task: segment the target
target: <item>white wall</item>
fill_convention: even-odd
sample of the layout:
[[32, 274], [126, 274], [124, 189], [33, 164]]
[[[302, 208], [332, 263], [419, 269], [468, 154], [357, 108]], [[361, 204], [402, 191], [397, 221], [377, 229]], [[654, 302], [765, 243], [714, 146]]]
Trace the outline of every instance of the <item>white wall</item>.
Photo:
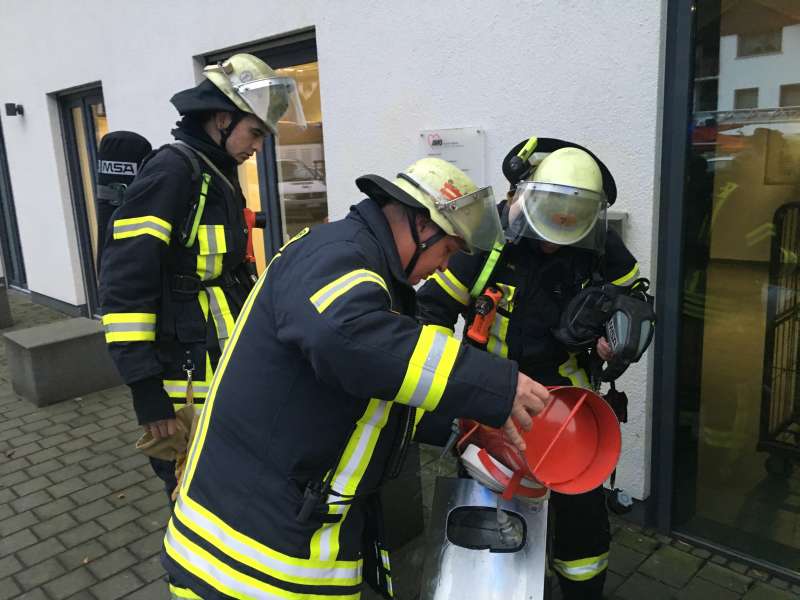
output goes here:
[[776, 54], [737, 58], [737, 35], [731, 35], [720, 37], [720, 62], [718, 107], [720, 111], [732, 110], [734, 106], [734, 95], [735, 89], [759, 88], [758, 108], [774, 108], [780, 105], [780, 85], [800, 83], [800, 24], [782, 28], [782, 53]]
[[[501, 2], [412, 0], [404, 3], [246, 0], [227, 5], [209, 1], [135, 2], [32, 0], [5, 4], [0, 22], [0, 54], [13, 59], [0, 62], [0, 78], [9, 100], [25, 105], [25, 118], [3, 120], [30, 288], [74, 304], [84, 301], [59, 132], [46, 94], [94, 81], [102, 81], [110, 128], [138, 130], [156, 145], [165, 142], [177, 115], [167, 101], [174, 92], [195, 83], [193, 56], [313, 25], [316, 29], [320, 68], [327, 180], [332, 219], [343, 216], [359, 197], [352, 181], [366, 171], [391, 176], [416, 158], [418, 130], [478, 125], [487, 131], [487, 161], [491, 183], [506, 190], [498, 165], [510, 146], [532, 134], [571, 139], [589, 146], [611, 167], [621, 192], [615, 208], [630, 212], [628, 241], [646, 273], [650, 272], [655, 238], [652, 226], [659, 140], [658, 127], [662, 64], [662, 3], [564, 0]], [[648, 493], [649, 430], [646, 407], [648, 371], [640, 364], [624, 378], [631, 399], [630, 422], [625, 428], [625, 451], [619, 473], [620, 483], [641, 498]]]

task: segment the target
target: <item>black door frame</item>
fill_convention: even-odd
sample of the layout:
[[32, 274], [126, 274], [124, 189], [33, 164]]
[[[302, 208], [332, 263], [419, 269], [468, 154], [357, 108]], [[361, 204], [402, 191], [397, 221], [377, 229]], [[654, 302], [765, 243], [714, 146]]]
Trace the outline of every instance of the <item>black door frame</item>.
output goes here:
[[[68, 173], [74, 220], [77, 234], [86, 304], [83, 310], [87, 316], [95, 316], [99, 310], [99, 299], [91, 239], [90, 226], [87, 216], [86, 199], [72, 114], [72, 108], [81, 108], [87, 142], [93, 189], [96, 184], [97, 152], [96, 133], [90, 104], [103, 103], [102, 88], [99, 83], [80, 92], [66, 94], [59, 97], [59, 109]], [[96, 199], [96, 190], [92, 189]]]
[[[318, 60], [315, 32], [314, 27], [263, 41], [229, 48], [202, 56], [201, 60], [207, 65], [221, 61], [238, 52], [245, 52], [255, 55], [269, 64], [272, 68], [277, 69]], [[276, 144], [274, 135], [268, 134], [264, 141], [263, 151], [256, 154], [256, 160], [262, 209], [267, 212], [267, 225], [263, 231], [266, 257], [267, 262], [278, 252], [283, 243], [283, 228], [280, 201]]]
[[645, 516], [646, 524], [664, 533], [790, 579], [800, 581], [797, 573], [706, 539], [683, 533], [673, 528], [675, 480], [676, 438], [678, 402], [684, 269], [684, 219], [686, 196], [687, 160], [689, 153], [690, 131], [689, 126], [692, 113], [695, 25], [695, 0], [668, 0], [667, 8], [664, 101], [663, 105], [661, 170], [658, 237], [657, 305], [660, 329], [654, 343], [654, 368], [652, 421], [651, 492]]
[[0, 234], [0, 251], [2, 251], [3, 265], [3, 272], [7, 285], [20, 289], [27, 289], [27, 280], [17, 221], [13, 195], [2, 126], [2, 122], [0, 120]]

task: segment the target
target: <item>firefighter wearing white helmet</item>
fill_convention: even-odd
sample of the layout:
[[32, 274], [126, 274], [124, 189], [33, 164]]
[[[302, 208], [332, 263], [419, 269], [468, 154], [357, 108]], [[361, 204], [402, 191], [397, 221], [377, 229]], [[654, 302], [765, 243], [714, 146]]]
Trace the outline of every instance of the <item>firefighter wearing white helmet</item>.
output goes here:
[[207, 67], [200, 84], [175, 94], [171, 100], [182, 118], [172, 133], [176, 141], [149, 155], [125, 192], [122, 204], [114, 211], [98, 280], [108, 348], [126, 384], [131, 388], [135, 413], [145, 432], [140, 445], [149, 456], [154, 470], [171, 496], [176, 484], [176, 462], [183, 455], [169, 449], [186, 446], [186, 434], [175, 415], [186, 416], [188, 404], [202, 405], [236, 318], [254, 282], [252, 263], [246, 260], [248, 229], [243, 212], [245, 201], [237, 174], [238, 166], [263, 147], [264, 137], [289, 119], [299, 125], [304, 123], [293, 80], [278, 76], [265, 62], [250, 54], [237, 54], [220, 64]]
[[[248, 298], [214, 379], [165, 539], [163, 562], [173, 580], [175, 597], [228, 598], [358, 598], [365, 579], [386, 597], [392, 597], [393, 582], [378, 493], [382, 484], [400, 473], [411, 439], [424, 433], [428, 415], [438, 415], [448, 422], [461, 415], [505, 430], [518, 445], [522, 440], [510, 415], [524, 428], [549, 399], [549, 391], [519, 373], [515, 363], [462, 345], [440, 328], [420, 325], [415, 317], [415, 281], [446, 265], [459, 250], [488, 244], [502, 233], [497, 220], [484, 240], [480, 219], [488, 196], [451, 164], [429, 159], [414, 164], [393, 182], [373, 174], [359, 178], [356, 185], [367, 197], [353, 207], [346, 218], [305, 230], [281, 249]], [[387, 525], [409, 528], [387, 513]]]
[[253, 55], [241, 53], [233, 56], [221, 63], [207, 66], [202, 73], [243, 112], [252, 114], [261, 120], [272, 134], [277, 134], [277, 126], [279, 121], [291, 123], [304, 128], [306, 123], [295, 80], [290, 77], [280, 76], [267, 64]]
[[[469, 322], [478, 297], [490, 288], [501, 293], [495, 318], [483, 347], [489, 353], [516, 360], [521, 372], [544, 385], [590, 387], [588, 347], [570, 348], [553, 334], [561, 325], [562, 312], [586, 285], [599, 280], [620, 286], [630, 286], [637, 278], [638, 264], [617, 233], [606, 229], [606, 207], [615, 201], [617, 192], [613, 176], [601, 160], [588, 149], [567, 141], [535, 137], [523, 140], [510, 150], [501, 167], [512, 188], [503, 210], [507, 242], [499, 248], [472, 256], [455, 255], [444, 272], [434, 274], [417, 294], [418, 316], [423, 323], [453, 329], [460, 314]], [[602, 599], [610, 539], [605, 497], [602, 487], [578, 496], [552, 492], [549, 507], [556, 514], [553, 545], [553, 566], [559, 578], [564, 599]], [[601, 358], [610, 358], [608, 345], [602, 338], [589, 340]], [[444, 427], [440, 441], [446, 441], [450, 428]]]

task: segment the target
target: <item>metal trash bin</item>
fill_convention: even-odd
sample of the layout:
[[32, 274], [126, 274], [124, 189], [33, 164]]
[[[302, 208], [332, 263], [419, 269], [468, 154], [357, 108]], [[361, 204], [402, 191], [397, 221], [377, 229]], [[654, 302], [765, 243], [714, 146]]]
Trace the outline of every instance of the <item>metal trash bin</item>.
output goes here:
[[456, 598], [475, 600], [542, 600], [545, 591], [547, 523], [548, 500], [533, 501], [513, 499], [509, 501], [501, 499], [499, 504], [518, 536], [503, 535], [498, 526], [497, 515], [498, 495], [472, 479], [437, 478], [431, 516], [431, 522], [426, 541], [426, 554], [420, 596], [420, 600], [450, 600]]

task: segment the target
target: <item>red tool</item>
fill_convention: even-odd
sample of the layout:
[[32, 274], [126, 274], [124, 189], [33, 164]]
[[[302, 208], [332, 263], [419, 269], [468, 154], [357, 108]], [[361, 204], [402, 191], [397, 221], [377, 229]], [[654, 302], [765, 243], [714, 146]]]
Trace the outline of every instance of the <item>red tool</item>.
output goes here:
[[489, 286], [484, 291], [481, 295], [476, 298], [474, 306], [474, 317], [467, 331], [467, 337], [474, 342], [480, 345], [487, 345], [491, 328], [495, 319], [498, 305], [503, 296], [502, 292], [499, 289]]
[[252, 263], [256, 262], [253, 245], [253, 229], [258, 228], [262, 229], [266, 227], [266, 213], [262, 211], [255, 212], [249, 208], [243, 208], [245, 223], [247, 227], [248, 233], [245, 260]]

